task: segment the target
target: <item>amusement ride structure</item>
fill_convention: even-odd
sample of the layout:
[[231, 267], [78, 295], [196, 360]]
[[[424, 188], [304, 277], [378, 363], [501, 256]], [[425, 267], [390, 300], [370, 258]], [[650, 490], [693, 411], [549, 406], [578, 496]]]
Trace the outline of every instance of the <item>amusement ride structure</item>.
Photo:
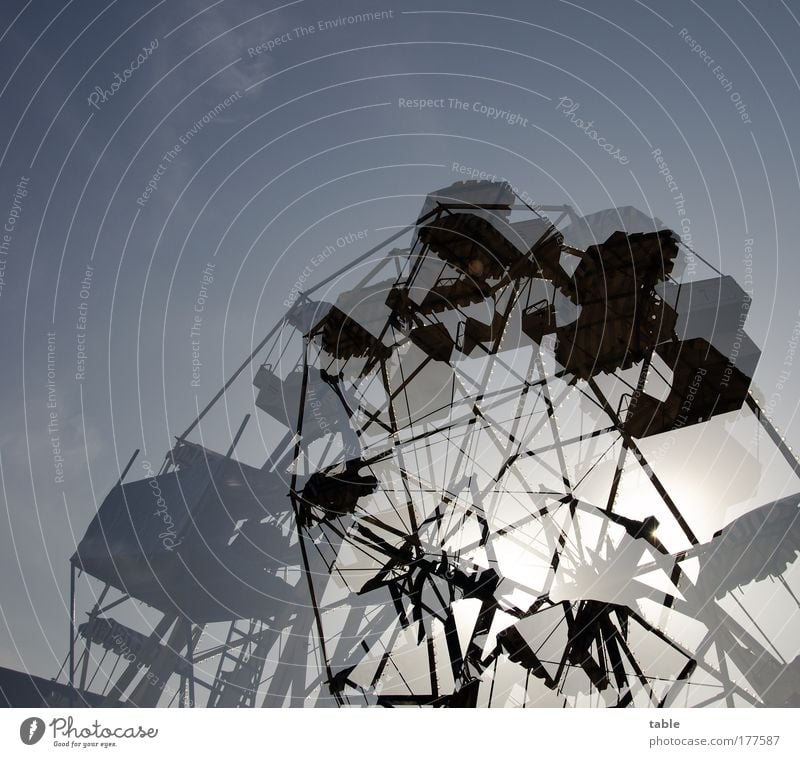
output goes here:
[[[569, 206], [530, 206], [505, 182], [462, 182], [429, 194], [417, 220], [317, 287], [302, 294], [166, 455], [162, 468], [137, 481], [126, 480], [135, 457], [103, 502], [72, 557], [70, 644], [53, 704], [239, 707], [284, 706], [800, 706], [795, 559], [800, 549], [798, 461], [761, 408], [751, 381], [760, 353], [743, 329], [751, 299], [733, 279], [709, 267], [708, 279], [695, 275], [706, 264], [658, 222], [629, 207], [579, 217]], [[250, 376], [263, 437], [276, 441], [261, 468], [238, 462], [234, 454], [248, 415], [226, 451], [211, 451], [192, 439], [207, 413], [239, 378]]]

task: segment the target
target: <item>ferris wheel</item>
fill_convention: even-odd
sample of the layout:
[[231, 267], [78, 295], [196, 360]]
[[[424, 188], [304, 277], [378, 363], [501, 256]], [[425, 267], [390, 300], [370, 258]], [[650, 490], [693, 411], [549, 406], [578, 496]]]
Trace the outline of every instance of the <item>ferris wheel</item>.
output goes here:
[[[107, 497], [72, 558], [73, 609], [79, 605], [76, 576], [86, 573], [93, 587], [85, 618], [72, 611], [69, 652], [62, 674], [82, 701], [143, 706], [623, 706], [797, 705], [797, 678], [795, 560], [800, 549], [798, 462], [757, 402], [751, 383], [760, 351], [742, 330], [750, 299], [734, 280], [714, 269], [702, 280], [685, 263], [696, 258], [669, 229], [629, 207], [580, 217], [568, 206], [530, 206], [504, 182], [461, 182], [428, 195], [418, 219], [298, 299], [170, 450], [160, 471], [126, 484], [124, 475]], [[276, 442], [261, 469], [233, 457], [249, 415], [224, 455], [188, 440], [206, 414], [250, 367], [255, 405]], [[129, 604], [145, 633], [111, 616]], [[775, 611], [762, 618], [765, 596]]]

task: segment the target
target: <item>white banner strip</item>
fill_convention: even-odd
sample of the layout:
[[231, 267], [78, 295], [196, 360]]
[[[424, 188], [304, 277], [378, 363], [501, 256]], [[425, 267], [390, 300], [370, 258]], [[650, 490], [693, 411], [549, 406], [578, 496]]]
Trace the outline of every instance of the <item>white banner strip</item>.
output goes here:
[[231, 755], [232, 750], [253, 750], [266, 755], [346, 757], [371, 753], [378, 757], [407, 757], [432, 754], [494, 757], [504, 753], [606, 756], [691, 754], [702, 755], [798, 755], [798, 711], [790, 709], [551, 710], [543, 709], [485, 710], [353, 709], [338, 710], [264, 709], [249, 710], [189, 709], [0, 710], [0, 754], [29, 756], [81, 752], [154, 755]]

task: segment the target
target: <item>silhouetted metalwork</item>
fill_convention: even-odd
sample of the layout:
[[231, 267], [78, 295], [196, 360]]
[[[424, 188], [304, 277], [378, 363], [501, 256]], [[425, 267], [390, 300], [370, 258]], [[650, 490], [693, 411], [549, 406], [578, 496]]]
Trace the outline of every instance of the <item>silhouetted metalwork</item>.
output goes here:
[[[798, 705], [797, 650], [781, 628], [797, 606], [790, 570], [799, 552], [797, 460], [762, 411], [750, 388], [760, 352], [742, 329], [751, 300], [728, 275], [695, 279], [675, 234], [631, 207], [578, 217], [569, 206], [528, 206], [504, 183], [462, 182], [429, 194], [417, 222], [359, 258], [373, 268], [346, 268], [324, 283], [335, 295], [329, 304], [304, 293], [171, 450], [157, 476], [115, 486], [79, 544], [72, 564], [104, 585], [86, 619], [72, 625], [66, 676], [77, 692], [101, 693], [107, 702], [223, 706], [333, 705], [544, 706]], [[244, 424], [224, 456], [186, 440], [232, 382], [264, 351], [263, 364], [250, 374], [274, 446], [261, 470], [232, 458]], [[159, 612], [146, 634], [112, 618], [111, 611], [138, 601]], [[776, 622], [758, 616], [767, 594]], [[381, 250], [410, 233], [409, 249]]]

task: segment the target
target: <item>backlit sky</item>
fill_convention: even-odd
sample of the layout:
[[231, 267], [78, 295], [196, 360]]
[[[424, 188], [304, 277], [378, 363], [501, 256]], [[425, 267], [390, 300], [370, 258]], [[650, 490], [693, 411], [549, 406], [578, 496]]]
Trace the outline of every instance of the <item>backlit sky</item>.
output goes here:
[[[302, 275], [313, 285], [413, 218], [428, 191], [481, 172], [506, 179], [538, 203], [573, 205], [579, 214], [632, 204], [676, 229], [692, 247], [753, 294], [747, 331], [764, 352], [755, 381], [778, 426], [795, 446], [800, 440], [794, 419], [800, 399], [800, 354], [793, 356], [800, 305], [800, 176], [797, 125], [800, 115], [800, 3], [666, 0], [536, 1], [422, 0], [264, 3], [248, 0], [134, 2], [93, 0], [52, 3], [6, 0], [0, 7], [0, 213], [7, 237], [0, 256], [0, 348], [2, 352], [0, 584], [0, 664], [54, 676], [66, 652], [68, 557], [134, 448], [155, 465], [223, 380], [286, 310], [284, 303]], [[204, 440], [221, 449], [253, 400], [245, 380]], [[266, 452], [253, 423], [242, 443], [242, 459], [260, 465]], [[199, 330], [191, 334], [198, 301], [203, 307]], [[383, 17], [360, 22], [347, 16], [369, 12]], [[312, 262], [328, 245], [336, 249], [319, 264]]]

